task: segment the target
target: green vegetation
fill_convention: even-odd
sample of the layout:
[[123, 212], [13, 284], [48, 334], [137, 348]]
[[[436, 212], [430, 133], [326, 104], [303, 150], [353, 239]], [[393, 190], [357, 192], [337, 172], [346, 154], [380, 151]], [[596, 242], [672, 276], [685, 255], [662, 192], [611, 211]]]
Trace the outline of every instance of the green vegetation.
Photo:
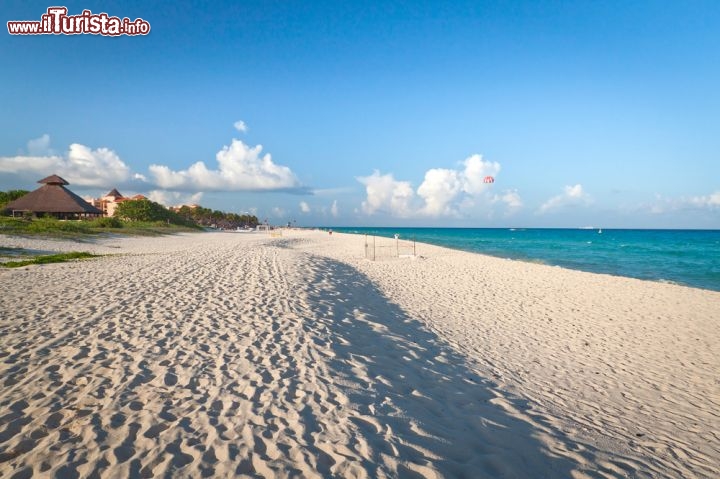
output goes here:
[[103, 217], [101, 218], [94, 219], [90, 221], [92, 227], [97, 228], [124, 228], [124, 222], [118, 218], [114, 217]]
[[10, 190], [6, 192], [0, 191], [0, 211], [4, 210], [5, 205], [27, 194], [29, 192], [25, 190]]
[[227, 213], [198, 206], [194, 207], [186, 206], [182, 206], [177, 212], [178, 215], [201, 226], [228, 229], [233, 229], [247, 227], [253, 228], [259, 224], [258, 218], [253, 215], [241, 215], [233, 213]]
[[179, 226], [160, 221], [136, 221], [128, 222], [113, 218], [102, 218], [78, 221], [74, 220], [68, 221], [51, 218], [35, 218], [31, 219], [6, 217], [0, 216], [0, 234], [22, 235], [67, 238], [73, 238], [111, 233], [129, 235], [153, 236], [190, 231], [198, 231], [199, 226]]
[[[77, 221], [65, 221], [50, 217], [35, 218], [27, 215], [21, 218], [14, 218], [7, 216], [0, 216], [0, 234], [35, 235], [57, 237], [74, 237], [107, 233], [117, 233], [131, 235], [159, 235], [187, 231], [196, 231], [205, 227], [232, 229], [240, 227], [255, 227], [258, 223], [258, 218], [252, 215], [241, 215], [212, 210], [198, 206], [194, 207], [183, 206], [177, 211], [171, 210], [155, 202], [145, 199], [123, 201], [118, 206], [113, 217], [106, 217]], [[0, 213], [5, 204], [28, 193], [20, 189], [0, 193]]]
[[88, 222], [80, 221], [62, 221], [52, 218], [35, 218], [37, 219], [23, 218], [0, 217], [0, 233], [10, 234], [31, 235], [39, 235], [57, 237], [69, 237], [93, 233]]
[[130, 200], [124, 201], [118, 205], [113, 217], [130, 222], [164, 222], [168, 224], [190, 227], [196, 227], [197, 225], [191, 221], [166, 208], [158, 203], [146, 199]]
[[30, 259], [19, 261], [13, 261], [2, 263], [0, 263], [0, 266], [11, 268], [37, 264], [59, 263], [79, 259], [84, 259], [100, 256], [85, 252], [67, 252], [69, 253], [64, 253], [49, 255], [38, 256]]

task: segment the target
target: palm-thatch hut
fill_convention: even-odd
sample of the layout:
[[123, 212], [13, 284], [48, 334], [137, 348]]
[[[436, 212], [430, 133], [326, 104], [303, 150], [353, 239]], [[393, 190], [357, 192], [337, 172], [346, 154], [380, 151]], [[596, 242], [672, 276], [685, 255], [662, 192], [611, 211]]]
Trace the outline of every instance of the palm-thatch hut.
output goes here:
[[102, 216], [103, 212], [77, 195], [64, 187], [70, 183], [56, 175], [52, 175], [37, 182], [44, 185], [5, 206], [6, 210], [11, 210], [14, 217], [17, 213], [24, 214], [30, 213], [34, 216], [51, 216], [61, 219], [77, 219]]

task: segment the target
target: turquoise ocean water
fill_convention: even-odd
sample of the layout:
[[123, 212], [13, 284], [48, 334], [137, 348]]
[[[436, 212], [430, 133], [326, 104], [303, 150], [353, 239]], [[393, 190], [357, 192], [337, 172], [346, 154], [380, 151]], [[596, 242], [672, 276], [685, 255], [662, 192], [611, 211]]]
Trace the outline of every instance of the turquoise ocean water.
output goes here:
[[720, 291], [720, 230], [652, 230], [586, 229], [498, 229], [452, 228], [370, 228], [349, 227], [332, 229], [340, 232], [360, 234], [371, 234], [392, 238], [394, 234], [399, 234], [401, 239], [412, 240], [457, 249], [513, 259], [544, 263], [578, 270], [673, 283], [700, 288]]

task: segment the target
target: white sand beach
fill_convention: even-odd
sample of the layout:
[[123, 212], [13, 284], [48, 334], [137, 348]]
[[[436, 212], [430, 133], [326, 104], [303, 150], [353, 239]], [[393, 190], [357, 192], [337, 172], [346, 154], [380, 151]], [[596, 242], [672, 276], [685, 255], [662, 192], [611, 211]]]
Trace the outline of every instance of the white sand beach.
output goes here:
[[82, 243], [0, 236], [0, 246], [59, 251], [87, 251], [109, 256], [76, 262], [0, 270], [0, 477], [250, 477], [685, 478], [720, 478], [720, 293], [674, 285], [580, 272], [419, 245], [416, 258], [374, 261], [364, 259], [364, 237], [297, 230], [273, 238], [265, 234], [201, 233], [149, 238], [106, 238]]

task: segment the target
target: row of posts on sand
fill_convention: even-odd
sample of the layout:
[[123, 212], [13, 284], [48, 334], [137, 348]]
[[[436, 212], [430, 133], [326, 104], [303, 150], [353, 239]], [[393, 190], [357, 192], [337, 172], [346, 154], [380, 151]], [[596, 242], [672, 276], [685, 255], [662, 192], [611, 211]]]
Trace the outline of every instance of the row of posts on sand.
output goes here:
[[380, 255], [383, 256], [396, 257], [396, 258], [408, 256], [411, 257], [415, 257], [416, 253], [416, 242], [414, 237], [412, 240], [412, 251], [402, 255], [400, 254], [401, 246], [403, 249], [410, 248], [409, 241], [403, 242], [406, 244], [402, 244], [398, 233], [394, 235], [394, 245], [386, 246], [388, 245], [377, 245], [377, 237], [373, 235], [369, 235], [365, 234], [365, 257], [374, 261], [377, 257], [379, 252], [390, 250], [390, 254]]

